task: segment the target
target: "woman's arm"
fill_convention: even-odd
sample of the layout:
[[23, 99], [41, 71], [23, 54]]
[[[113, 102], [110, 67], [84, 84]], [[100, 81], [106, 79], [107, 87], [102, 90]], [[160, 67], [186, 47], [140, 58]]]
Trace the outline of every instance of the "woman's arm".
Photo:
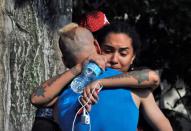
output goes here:
[[171, 131], [173, 130], [169, 121], [162, 112], [159, 108], [154, 99], [152, 92], [148, 90], [143, 90], [145, 91], [140, 91], [139, 95], [141, 100], [141, 107], [143, 108], [141, 108], [143, 112], [143, 114], [149, 124], [157, 131]]

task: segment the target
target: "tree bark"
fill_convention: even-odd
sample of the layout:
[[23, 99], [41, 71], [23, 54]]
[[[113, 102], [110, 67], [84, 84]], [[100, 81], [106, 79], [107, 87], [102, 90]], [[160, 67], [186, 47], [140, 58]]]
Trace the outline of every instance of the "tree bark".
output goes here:
[[72, 18], [72, 0], [24, 0], [0, 0], [0, 87], [0, 131], [30, 131], [36, 109], [30, 104], [29, 97], [32, 91], [38, 84], [47, 79], [65, 70], [64, 66], [61, 62], [61, 56], [60, 52], [58, 48], [58, 40], [57, 29], [66, 24], [70, 22]]

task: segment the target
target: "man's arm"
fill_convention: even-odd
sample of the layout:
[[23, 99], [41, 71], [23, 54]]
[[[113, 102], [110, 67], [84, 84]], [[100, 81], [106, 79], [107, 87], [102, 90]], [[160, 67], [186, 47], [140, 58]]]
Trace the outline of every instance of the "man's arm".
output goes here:
[[160, 84], [160, 79], [159, 74], [155, 71], [148, 69], [142, 69], [144, 70], [131, 71], [127, 73], [122, 74], [108, 78], [106, 78], [99, 80], [100, 82], [104, 87], [105, 88], [110, 87], [110, 88], [114, 87], [118, 86], [116, 87], [133, 88], [151, 88], [153, 91], [157, 86], [158, 88], [159, 82]]
[[57, 98], [58, 95], [67, 84], [76, 76], [81, 72], [82, 68], [81, 64], [79, 64], [75, 66], [74, 67], [67, 71], [62, 74], [55, 77], [51, 78], [36, 88], [36, 90], [32, 93], [31, 98], [31, 103], [36, 106], [50, 106], [54, 104], [56, 102]]
[[152, 91], [146, 90], [142, 90], [144, 91], [140, 91], [141, 104], [141, 108], [143, 112], [143, 114], [147, 121], [155, 130], [160, 131], [171, 131], [173, 130], [169, 121], [164, 115], [159, 108], [155, 101], [152, 93], [150, 92]]

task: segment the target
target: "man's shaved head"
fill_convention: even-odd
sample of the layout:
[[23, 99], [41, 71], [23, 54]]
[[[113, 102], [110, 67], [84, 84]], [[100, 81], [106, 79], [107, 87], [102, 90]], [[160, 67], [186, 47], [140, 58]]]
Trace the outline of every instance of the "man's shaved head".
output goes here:
[[72, 64], [76, 62], [72, 62], [78, 60], [81, 54], [88, 56], [92, 53], [96, 53], [96, 50], [94, 44], [94, 38], [92, 34], [88, 29], [81, 27], [74, 23], [70, 23], [59, 30], [60, 39], [59, 40], [59, 46], [61, 50], [63, 57], [65, 60], [70, 61]]

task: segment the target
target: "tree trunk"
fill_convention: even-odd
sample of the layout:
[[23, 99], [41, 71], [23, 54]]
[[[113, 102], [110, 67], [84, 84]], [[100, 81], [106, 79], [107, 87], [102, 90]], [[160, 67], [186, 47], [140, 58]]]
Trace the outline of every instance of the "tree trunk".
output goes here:
[[35, 112], [35, 108], [30, 103], [29, 98], [32, 91], [38, 84], [47, 79], [61, 72], [65, 69], [61, 61], [61, 56], [60, 52], [58, 48], [58, 40], [57, 29], [66, 24], [70, 22], [72, 18], [72, 0], [4, 0], [0, 0], [0, 131], [30, 131], [32, 124]]

